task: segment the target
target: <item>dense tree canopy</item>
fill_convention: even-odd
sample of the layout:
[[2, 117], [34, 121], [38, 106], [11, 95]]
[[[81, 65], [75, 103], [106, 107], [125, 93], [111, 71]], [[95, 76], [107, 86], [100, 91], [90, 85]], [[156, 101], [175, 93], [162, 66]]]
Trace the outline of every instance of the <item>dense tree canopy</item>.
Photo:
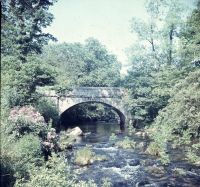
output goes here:
[[43, 61], [48, 63], [56, 68], [60, 74], [57, 78], [59, 85], [60, 89], [65, 89], [66, 87], [75, 86], [118, 86], [120, 82], [120, 70], [121, 66], [117, 59], [114, 55], [109, 53], [105, 47], [97, 39], [90, 38], [85, 41], [84, 45], [79, 43], [67, 44], [68, 43], [50, 45], [46, 47], [42, 56]]
[[15, 53], [23, 62], [26, 60], [26, 55], [36, 53], [41, 53], [43, 45], [47, 43], [50, 39], [56, 39], [52, 35], [47, 33], [43, 33], [42, 29], [48, 27], [52, 21], [53, 15], [48, 12], [49, 6], [53, 5], [54, 0], [30, 0], [26, 1], [22, 0], [2, 0], [2, 6], [1, 17], [2, 15], [1, 24], [2, 27], [1, 34], [2, 39], [1, 44], [1, 48], [2, 54], [11, 54]]
[[192, 13], [189, 17], [181, 34], [182, 34], [181, 40], [180, 43], [180, 48], [182, 60], [185, 62], [188, 62], [197, 61], [199, 66], [200, 52], [200, 32], [199, 34], [200, 26], [200, 18], [199, 20], [200, 14], [200, 1], [197, 2], [197, 7]]
[[[200, 49], [199, 34], [200, 24], [199, 20], [200, 12], [200, 1], [197, 2], [197, 6], [186, 19], [182, 14], [186, 12], [178, 1], [156, 1], [148, 0], [146, 6], [147, 12], [150, 17], [149, 21], [145, 22], [134, 18], [132, 21], [132, 31], [138, 34], [139, 41], [129, 50], [129, 54], [132, 66], [124, 80], [124, 84], [129, 90], [129, 95], [125, 98], [133, 117], [133, 125], [138, 128], [148, 125], [151, 129], [152, 123], [155, 130], [152, 136], [155, 142], [149, 147], [157, 147], [164, 162], [168, 161], [166, 154], [168, 142], [173, 140], [176, 145], [190, 144], [194, 139], [198, 139], [200, 134], [199, 111], [200, 102], [199, 97], [200, 93], [199, 80], [199, 59]], [[187, 155], [196, 162], [198, 161], [197, 156], [198, 149], [194, 150], [188, 149]]]

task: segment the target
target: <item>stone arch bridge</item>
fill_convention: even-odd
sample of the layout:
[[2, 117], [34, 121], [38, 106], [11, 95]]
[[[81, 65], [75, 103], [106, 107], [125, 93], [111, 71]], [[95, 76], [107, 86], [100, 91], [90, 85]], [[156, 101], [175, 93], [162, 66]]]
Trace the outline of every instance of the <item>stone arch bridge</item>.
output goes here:
[[95, 103], [101, 103], [105, 105], [109, 106], [119, 115], [120, 121], [120, 126], [121, 130], [125, 130], [126, 124], [128, 124], [131, 118], [130, 114], [129, 114], [123, 101], [122, 102], [122, 97], [125, 93], [125, 89], [118, 87], [78, 87], [69, 92], [67, 92], [61, 95], [57, 95], [55, 91], [47, 91], [43, 92], [43, 96], [48, 97], [50, 97], [53, 101], [57, 103], [57, 105], [60, 115], [67, 110], [74, 106], [82, 103], [86, 103], [90, 102]]

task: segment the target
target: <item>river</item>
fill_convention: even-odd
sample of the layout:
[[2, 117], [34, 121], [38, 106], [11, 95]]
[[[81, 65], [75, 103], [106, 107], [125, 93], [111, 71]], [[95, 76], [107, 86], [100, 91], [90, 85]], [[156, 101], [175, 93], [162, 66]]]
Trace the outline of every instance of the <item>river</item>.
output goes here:
[[[119, 131], [119, 126], [117, 123], [97, 122], [86, 122], [74, 126], [79, 126], [83, 131], [87, 135], [82, 137], [78, 140], [74, 146], [73, 153], [77, 150], [82, 148], [87, 144], [96, 154], [101, 155], [105, 155], [108, 159], [102, 162], [96, 160], [93, 164], [83, 167], [73, 164], [73, 156], [72, 151], [69, 158], [72, 165], [72, 170], [78, 174], [78, 179], [87, 181], [90, 180], [94, 180], [97, 185], [101, 187], [103, 177], [104, 178], [109, 178], [111, 182], [113, 187], [137, 187], [141, 186], [148, 187], [200, 187], [200, 168], [194, 166], [181, 159], [181, 153], [182, 152], [178, 151], [171, 156], [172, 160], [167, 166], [162, 165], [160, 161], [155, 157], [145, 154], [144, 150], [136, 149], [132, 149], [128, 150], [114, 147], [113, 142], [109, 141], [109, 138], [112, 133]], [[137, 136], [133, 136], [134, 141], [138, 144], [142, 143], [145, 147], [148, 143], [147, 139], [140, 138]], [[124, 138], [125, 134], [119, 134], [116, 141]], [[180, 174], [177, 174], [177, 171], [184, 171], [184, 173], [178, 172]]]

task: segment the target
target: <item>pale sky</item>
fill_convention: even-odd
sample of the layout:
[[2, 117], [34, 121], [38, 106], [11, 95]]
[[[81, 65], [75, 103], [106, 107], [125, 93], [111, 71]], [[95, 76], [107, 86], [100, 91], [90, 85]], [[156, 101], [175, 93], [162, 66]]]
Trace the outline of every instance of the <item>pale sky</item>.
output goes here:
[[[44, 30], [54, 35], [58, 40], [58, 42], [65, 42], [69, 43], [78, 42], [82, 42], [89, 37], [93, 37], [99, 40], [109, 51], [117, 56], [119, 61], [125, 66], [128, 61], [126, 56], [125, 49], [131, 46], [136, 38], [136, 35], [130, 32], [130, 21], [132, 17], [146, 18], [145, 13], [146, 15], [144, 4], [145, 0], [59, 0], [50, 8], [50, 12], [54, 15], [55, 18], [51, 26]], [[190, 2], [190, 0], [182, 0], [185, 1]]]

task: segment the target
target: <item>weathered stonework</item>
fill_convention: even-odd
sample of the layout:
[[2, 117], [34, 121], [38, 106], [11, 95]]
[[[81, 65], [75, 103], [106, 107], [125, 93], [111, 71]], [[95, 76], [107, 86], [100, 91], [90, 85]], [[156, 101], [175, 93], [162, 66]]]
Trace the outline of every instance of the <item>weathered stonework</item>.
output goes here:
[[87, 102], [95, 102], [104, 104], [110, 106], [116, 111], [120, 118], [120, 127], [123, 131], [124, 130], [126, 125], [124, 124], [128, 124], [130, 119], [130, 115], [127, 111], [123, 101], [122, 102], [122, 97], [124, 93], [124, 89], [116, 87], [79, 87], [70, 92], [63, 94], [59, 96], [54, 92], [56, 91], [45, 91], [45, 93], [43, 93], [44, 96], [49, 97], [56, 102], [60, 113], [61, 114], [75, 105]]

